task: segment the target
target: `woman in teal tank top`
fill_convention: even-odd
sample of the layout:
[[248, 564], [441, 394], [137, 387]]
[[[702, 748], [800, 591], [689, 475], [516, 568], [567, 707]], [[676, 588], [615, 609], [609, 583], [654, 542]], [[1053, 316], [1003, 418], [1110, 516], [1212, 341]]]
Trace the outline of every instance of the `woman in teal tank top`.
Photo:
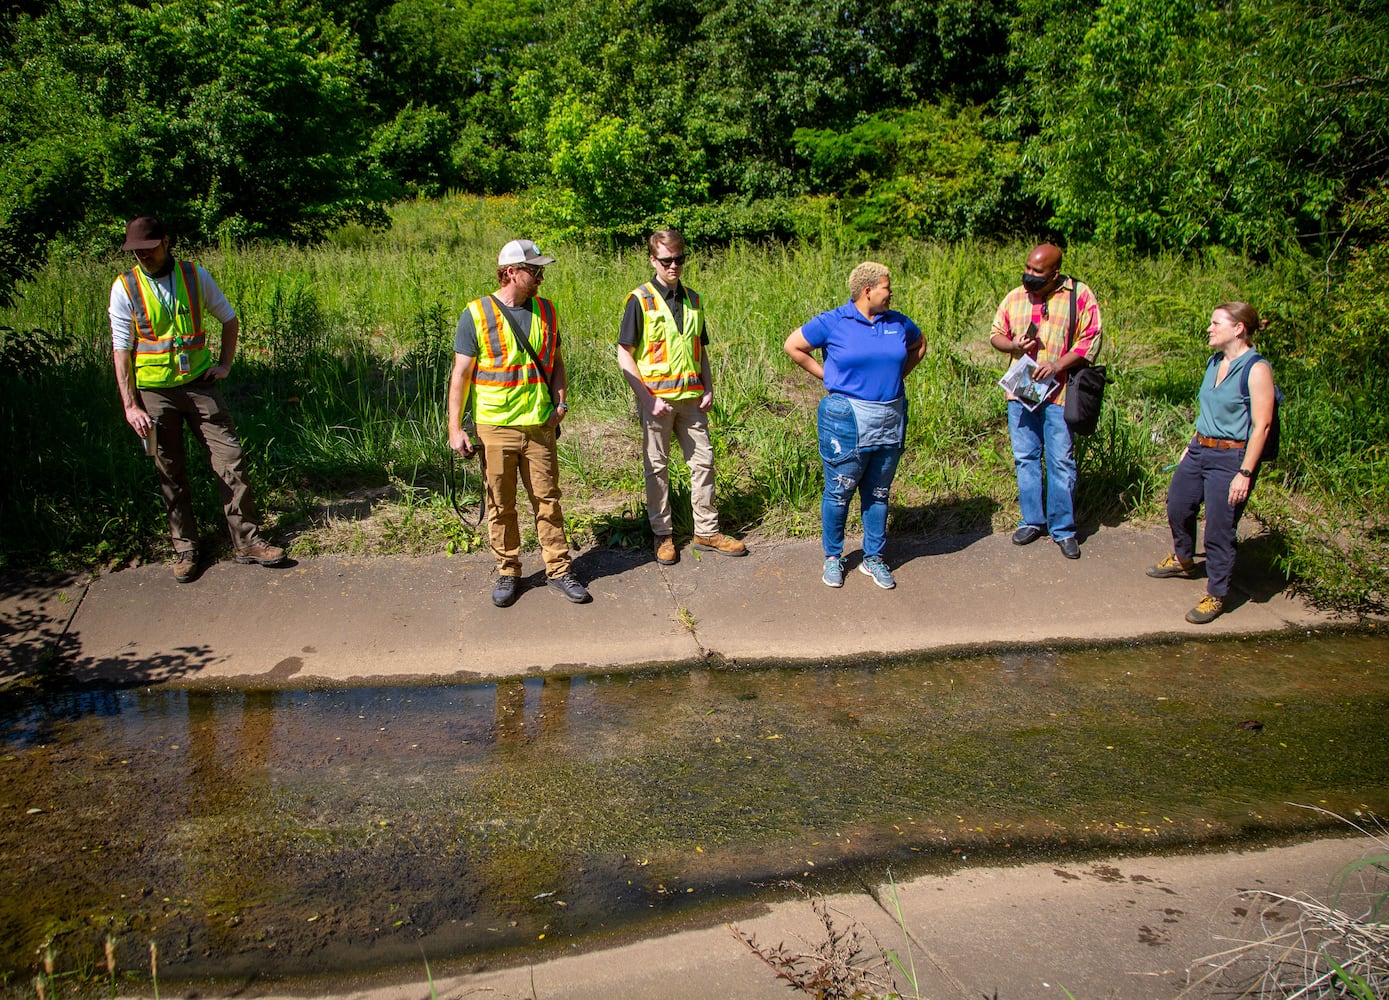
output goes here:
[[[1207, 332], [1213, 350], [1198, 397], [1199, 411], [1194, 435], [1181, 457], [1168, 490], [1167, 511], [1173, 542], [1172, 552], [1146, 573], [1153, 578], [1196, 578], [1195, 551], [1197, 519], [1203, 503], [1207, 514], [1205, 531], [1207, 594], [1185, 617], [1192, 624], [1207, 624], [1223, 613], [1234, 566], [1238, 523], [1257, 476], [1259, 462], [1273, 420], [1275, 392], [1271, 366], [1254, 352], [1252, 340], [1261, 325], [1257, 312], [1245, 302], [1220, 304], [1213, 312]], [[1248, 398], [1241, 395], [1241, 372], [1252, 363], [1248, 373]]]

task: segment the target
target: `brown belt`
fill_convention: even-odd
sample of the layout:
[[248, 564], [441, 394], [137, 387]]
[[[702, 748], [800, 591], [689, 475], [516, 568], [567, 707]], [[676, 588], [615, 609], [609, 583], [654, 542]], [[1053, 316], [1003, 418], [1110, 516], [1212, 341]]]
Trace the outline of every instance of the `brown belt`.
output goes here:
[[1241, 448], [1245, 448], [1246, 442], [1241, 440], [1207, 437], [1197, 434], [1196, 438], [1202, 446], [1222, 450], [1227, 450]]

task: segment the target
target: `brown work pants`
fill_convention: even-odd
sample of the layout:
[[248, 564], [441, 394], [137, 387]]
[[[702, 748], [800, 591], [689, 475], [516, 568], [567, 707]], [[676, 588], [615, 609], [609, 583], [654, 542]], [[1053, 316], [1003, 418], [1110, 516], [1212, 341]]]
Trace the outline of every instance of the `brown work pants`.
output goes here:
[[181, 553], [195, 550], [198, 539], [186, 466], [184, 429], [185, 423], [207, 449], [216, 478], [233, 546], [238, 551], [253, 545], [259, 535], [259, 520], [248, 479], [245, 456], [229, 411], [215, 382], [196, 382], [176, 387], [139, 390], [142, 404], [151, 417], [158, 421], [154, 461], [169, 518], [174, 550]]
[[521, 576], [520, 535], [517, 506], [518, 479], [525, 489], [535, 516], [537, 532], [548, 578], [562, 576], [571, 570], [571, 557], [564, 529], [555, 434], [554, 429], [545, 425], [501, 426], [477, 424], [477, 436], [484, 450], [490, 545], [497, 560], [499, 575]]

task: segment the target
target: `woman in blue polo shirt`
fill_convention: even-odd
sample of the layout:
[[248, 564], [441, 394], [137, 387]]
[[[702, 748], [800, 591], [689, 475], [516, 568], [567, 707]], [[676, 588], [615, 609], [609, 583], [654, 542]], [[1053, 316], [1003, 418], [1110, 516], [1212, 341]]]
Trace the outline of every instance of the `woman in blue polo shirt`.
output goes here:
[[[926, 346], [919, 327], [904, 315], [889, 308], [892, 294], [888, 267], [870, 260], [855, 267], [849, 277], [849, 301], [808, 321], [789, 335], [783, 347], [795, 363], [823, 383], [827, 393], [818, 407], [818, 437], [825, 482], [821, 505], [824, 584], [837, 588], [844, 584], [843, 546], [848, 509], [855, 491], [859, 493], [864, 533], [863, 558], [858, 568], [884, 590], [896, 585], [882, 554], [886, 538], [889, 490], [903, 449], [907, 419], [904, 378], [923, 358]], [[812, 352], [822, 351], [823, 365]]]

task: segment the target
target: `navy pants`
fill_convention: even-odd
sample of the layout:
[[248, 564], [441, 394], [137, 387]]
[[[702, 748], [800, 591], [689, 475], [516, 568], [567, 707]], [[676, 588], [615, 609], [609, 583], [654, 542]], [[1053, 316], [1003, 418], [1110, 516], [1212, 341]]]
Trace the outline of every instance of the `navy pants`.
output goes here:
[[1231, 482], [1243, 463], [1244, 448], [1218, 449], [1205, 447], [1194, 437], [1175, 471], [1167, 494], [1167, 514], [1173, 541], [1173, 553], [1180, 559], [1189, 561], [1195, 557], [1197, 519], [1201, 506], [1205, 506], [1205, 544], [1207, 560], [1207, 591], [1210, 596], [1224, 598], [1228, 592], [1235, 562], [1238, 524], [1245, 505], [1231, 506], [1227, 500]]

